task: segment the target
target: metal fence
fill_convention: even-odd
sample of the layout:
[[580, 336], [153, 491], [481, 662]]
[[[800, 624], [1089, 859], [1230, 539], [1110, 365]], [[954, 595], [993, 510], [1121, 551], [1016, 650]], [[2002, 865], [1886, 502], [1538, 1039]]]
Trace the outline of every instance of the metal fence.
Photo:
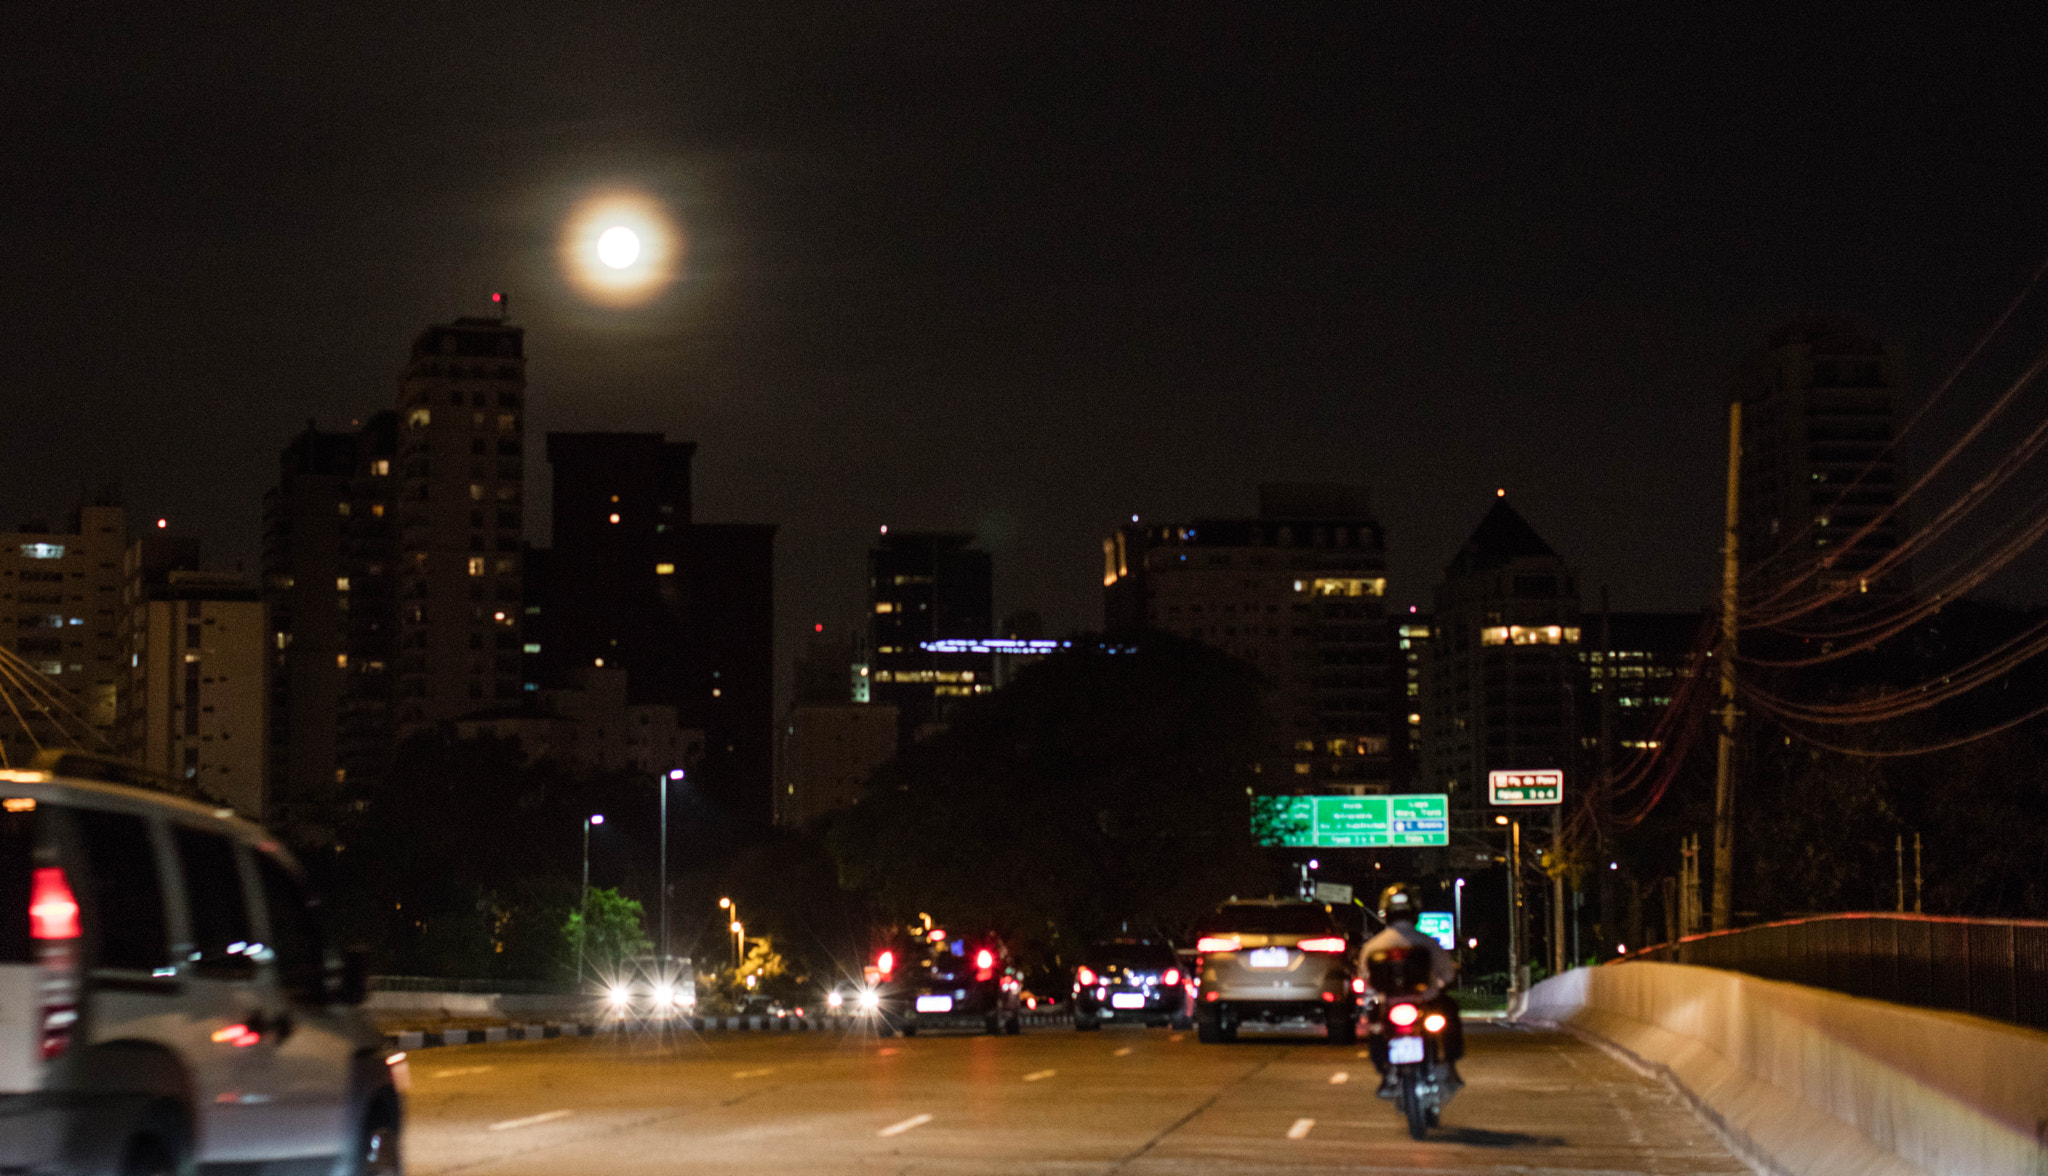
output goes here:
[[1847, 913], [1799, 919], [1695, 936], [1641, 950], [1615, 962], [1649, 960], [1712, 967], [1902, 1004], [1956, 1011], [2038, 1028], [2048, 1028], [2048, 921], [1975, 919], [1889, 913]]

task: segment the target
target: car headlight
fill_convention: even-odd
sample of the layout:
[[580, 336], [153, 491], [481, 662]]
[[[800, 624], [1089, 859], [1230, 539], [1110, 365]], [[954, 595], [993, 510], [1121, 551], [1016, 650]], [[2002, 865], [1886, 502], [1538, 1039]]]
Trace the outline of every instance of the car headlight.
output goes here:
[[861, 1008], [867, 1010], [879, 1009], [880, 995], [876, 989], [867, 989], [860, 992], [859, 1003]]
[[654, 1001], [657, 1006], [668, 1006], [674, 1003], [676, 993], [672, 986], [663, 984], [656, 987], [653, 993]]
[[829, 1008], [836, 1010], [841, 1008], [844, 1003], [844, 998], [842, 994], [836, 990], [829, 993], [827, 997], [827, 1003]]
[[631, 995], [630, 991], [625, 985], [614, 985], [609, 990], [609, 999], [614, 1006], [623, 1007], [629, 1003]]

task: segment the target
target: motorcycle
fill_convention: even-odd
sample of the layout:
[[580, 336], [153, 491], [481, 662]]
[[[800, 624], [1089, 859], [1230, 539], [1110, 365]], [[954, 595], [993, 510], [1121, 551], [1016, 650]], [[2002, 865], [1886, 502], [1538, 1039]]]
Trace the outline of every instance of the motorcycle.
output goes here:
[[1458, 1088], [1449, 1082], [1450, 1066], [1444, 1059], [1442, 1035], [1449, 1022], [1444, 1014], [1409, 1001], [1394, 1002], [1385, 1013], [1387, 1061], [1395, 1079], [1393, 1096], [1406, 1121], [1411, 1139], [1424, 1140], [1428, 1128], [1439, 1125], [1442, 1110]]

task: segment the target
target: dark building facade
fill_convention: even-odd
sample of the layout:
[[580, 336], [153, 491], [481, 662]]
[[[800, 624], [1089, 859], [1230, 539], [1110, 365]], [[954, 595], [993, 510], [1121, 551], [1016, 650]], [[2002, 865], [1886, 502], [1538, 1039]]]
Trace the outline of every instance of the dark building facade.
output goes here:
[[1568, 797], [1577, 786], [1581, 625], [1576, 574], [1502, 497], [1496, 501], [1450, 564], [1437, 588], [1424, 687], [1422, 780], [1426, 790], [1450, 793], [1455, 808], [1485, 807], [1489, 771], [1563, 769]]
[[993, 656], [985, 653], [933, 652], [921, 647], [926, 642], [949, 639], [986, 638], [993, 635], [992, 561], [989, 553], [974, 548], [971, 533], [889, 532], [885, 529], [869, 553], [870, 701], [896, 707], [901, 740], [907, 743], [935, 724], [943, 723], [949, 709], [960, 699], [995, 689]]
[[1204, 642], [1248, 661], [1273, 683], [1271, 702], [1279, 729], [1259, 768], [1271, 792], [1384, 792], [1409, 778], [1409, 739], [1394, 621], [1385, 612], [1386, 577], [1384, 535], [1362, 488], [1338, 484], [1262, 484], [1256, 517], [1121, 527], [1103, 543], [1106, 618], [1111, 631], [1152, 628]]
[[531, 552], [526, 653], [533, 683], [553, 688], [571, 687], [584, 667], [624, 669], [630, 703], [674, 706], [680, 726], [704, 732], [703, 760], [689, 768], [696, 788], [752, 823], [769, 822], [773, 780], [773, 525], [696, 523], [691, 516], [691, 463], [696, 445], [646, 433], [552, 433], [547, 438], [547, 456], [553, 470], [552, 548]]
[[[1744, 569], [1751, 582], [1769, 588], [1799, 582], [1786, 604], [1819, 591], [1894, 597], [1911, 589], [1905, 564], [1877, 571], [1872, 568], [1897, 548], [1905, 531], [1903, 512], [1893, 512], [1845, 550], [1849, 539], [1895, 504], [1903, 471], [1893, 447], [1896, 410], [1903, 386], [1901, 350], [1844, 323], [1812, 319], [1785, 326], [1741, 366], [1733, 392], [1743, 403], [1739, 542]], [[1815, 560], [1831, 558], [1831, 566], [1816, 569]]]
[[265, 496], [262, 588], [270, 631], [269, 774], [272, 808], [289, 820], [295, 804], [324, 802], [341, 788], [377, 777], [388, 758], [392, 734], [391, 706], [397, 646], [396, 579], [395, 575], [397, 415], [384, 411], [351, 431], [322, 431], [311, 425], [281, 453], [279, 481]]

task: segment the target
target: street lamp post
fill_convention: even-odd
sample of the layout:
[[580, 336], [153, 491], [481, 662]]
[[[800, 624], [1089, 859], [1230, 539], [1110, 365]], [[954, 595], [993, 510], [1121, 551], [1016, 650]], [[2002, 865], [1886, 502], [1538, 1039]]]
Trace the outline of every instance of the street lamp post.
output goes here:
[[728, 912], [730, 917], [728, 930], [734, 937], [735, 963], [736, 969], [744, 963], [744, 931], [743, 924], [739, 917], [736, 903], [728, 897], [721, 897], [719, 904], [720, 908]]
[[583, 981], [585, 945], [589, 932], [587, 898], [589, 886], [589, 840], [590, 830], [593, 825], [602, 825], [604, 819], [602, 814], [591, 814], [582, 821], [582, 876], [579, 900], [579, 929], [577, 951], [577, 976], [579, 988]]
[[666, 908], [668, 893], [668, 878], [666, 866], [668, 831], [668, 820], [667, 816], [669, 783], [685, 778], [684, 769], [672, 769], [659, 778], [660, 800], [659, 804], [660, 838], [658, 879], [659, 883], [658, 917], [660, 922], [659, 937], [660, 968], [664, 970], [668, 967], [669, 951], [669, 930]]

